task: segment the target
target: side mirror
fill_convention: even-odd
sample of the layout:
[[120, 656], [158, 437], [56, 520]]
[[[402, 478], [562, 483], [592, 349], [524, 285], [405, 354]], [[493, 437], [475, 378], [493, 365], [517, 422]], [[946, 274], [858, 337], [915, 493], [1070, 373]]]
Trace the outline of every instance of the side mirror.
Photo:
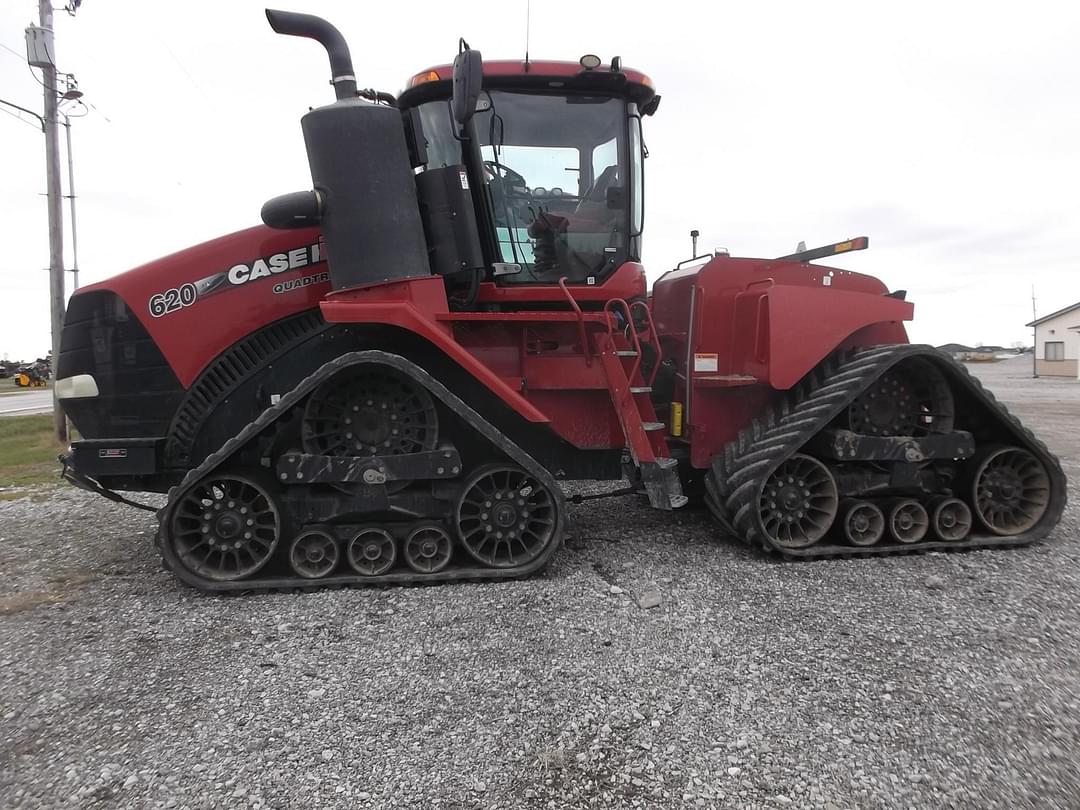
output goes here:
[[466, 48], [456, 56], [453, 66], [453, 93], [451, 105], [454, 121], [463, 128], [473, 117], [481, 91], [483, 73], [482, 68], [482, 57], [480, 52]]

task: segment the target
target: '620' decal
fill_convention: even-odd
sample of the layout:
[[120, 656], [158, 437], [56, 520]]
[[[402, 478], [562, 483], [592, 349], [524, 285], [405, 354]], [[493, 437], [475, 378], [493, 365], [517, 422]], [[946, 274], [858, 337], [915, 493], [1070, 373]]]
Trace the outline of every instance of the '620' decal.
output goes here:
[[158, 318], [194, 304], [198, 297], [197, 287], [191, 283], [186, 283], [177, 288], [173, 288], [153, 295], [149, 298], [149, 311], [152, 317]]

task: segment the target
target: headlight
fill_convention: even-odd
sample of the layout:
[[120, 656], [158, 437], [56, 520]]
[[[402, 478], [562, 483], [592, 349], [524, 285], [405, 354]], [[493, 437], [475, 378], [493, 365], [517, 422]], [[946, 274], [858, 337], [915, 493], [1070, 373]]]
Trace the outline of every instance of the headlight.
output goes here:
[[93, 376], [89, 374], [81, 374], [55, 381], [55, 394], [58, 399], [90, 398], [99, 396], [98, 386]]

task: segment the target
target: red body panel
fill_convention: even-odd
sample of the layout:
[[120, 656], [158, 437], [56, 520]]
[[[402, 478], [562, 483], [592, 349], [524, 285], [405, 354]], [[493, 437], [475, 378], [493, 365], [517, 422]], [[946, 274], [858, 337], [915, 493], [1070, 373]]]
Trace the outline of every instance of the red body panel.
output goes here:
[[778, 389], [789, 389], [830, 353], [841, 347], [908, 342], [902, 322], [912, 318], [913, 304], [887, 295], [888, 290], [878, 279], [849, 271], [794, 262], [717, 257], [708, 262], [663, 276], [654, 287], [652, 305], [666, 356], [674, 359], [680, 376], [676, 394], [686, 406], [686, 435], [692, 446], [692, 462], [700, 468], [760, 412]]
[[[609, 353], [630, 345], [601, 306], [610, 299], [644, 299], [645, 271], [638, 263], [625, 263], [601, 285], [568, 287], [583, 312], [576, 313], [560, 285], [481, 284], [479, 303], [504, 307], [509, 311], [449, 312], [442, 278], [432, 276], [331, 293], [317, 229], [278, 231], [259, 226], [190, 248], [85, 289], [108, 288], [120, 295], [143, 323], [185, 388], [222, 352], [261, 326], [318, 305], [328, 322], [393, 325], [422, 336], [528, 421], [547, 424], [566, 441], [582, 450], [625, 447], [627, 415], [616, 411], [616, 401], [628, 408], [627, 387], [642, 382], [610, 379], [619, 370]], [[690, 443], [692, 464], [702, 467], [782, 389], [790, 388], [827, 355], [839, 347], [908, 341], [901, 322], [912, 317], [912, 304], [889, 296], [879, 280], [852, 272], [790, 262], [718, 257], [700, 265], [666, 274], [655, 285], [651, 303], [663, 357], [674, 360], [677, 376], [675, 399], [686, 404], [685, 434], [669, 441]], [[197, 294], [165, 296], [190, 284]]]
[[[282, 231], [258, 225], [172, 254], [92, 286], [82, 288], [81, 293], [106, 288], [118, 294], [138, 316], [186, 389], [200, 373], [220, 353], [261, 326], [316, 305], [330, 290], [326, 264], [316, 247], [302, 256], [295, 251], [320, 244], [318, 228]], [[160, 315], [150, 309], [155, 296], [165, 296], [170, 290], [178, 293], [168, 297], [176, 306]], [[193, 302], [183, 303], [179, 291], [187, 284], [198, 287], [204, 281]], [[235, 270], [230, 281], [230, 270], [244, 264], [248, 271]], [[289, 267], [290, 250], [295, 261]]]
[[[612, 298], [632, 299], [645, 297], [648, 289], [644, 266], [636, 262], [626, 262], [619, 267], [600, 285], [567, 285], [573, 292], [575, 300], [581, 305], [592, 304], [602, 305]], [[543, 303], [566, 303], [566, 296], [557, 284], [539, 285], [528, 285], [510, 284], [502, 286], [487, 282], [481, 284], [477, 301], [481, 304], [500, 304], [510, 307], [521, 307]]]

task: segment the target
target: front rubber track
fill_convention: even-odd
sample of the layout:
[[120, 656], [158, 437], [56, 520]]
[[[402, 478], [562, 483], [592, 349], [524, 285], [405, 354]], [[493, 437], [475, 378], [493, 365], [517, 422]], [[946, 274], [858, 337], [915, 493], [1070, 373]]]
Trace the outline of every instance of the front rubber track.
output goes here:
[[[715, 457], [707, 474], [709, 508], [745, 542], [791, 559], [816, 559], [907, 554], [929, 551], [1019, 547], [1044, 539], [1059, 521], [1066, 502], [1066, 478], [1057, 457], [992, 395], [960, 362], [928, 345], [890, 345], [839, 353], [820, 363], [785, 399], [758, 418]], [[1046, 468], [1051, 484], [1050, 500], [1042, 518], [1031, 530], [1011, 537], [974, 532], [962, 541], [925, 540], [912, 545], [883, 541], [867, 547], [832, 544], [825, 541], [803, 549], [782, 548], [758, 532], [755, 519], [763, 484], [782, 462], [800, 450], [813, 436], [830, 424], [855, 398], [892, 367], [913, 356], [930, 361], [946, 376], [959, 402], [963, 394], [985, 412], [978, 415], [1011, 444], [1029, 450]], [[975, 415], [957, 412], [958, 421]]]
[[[325, 364], [282, 397], [199, 465], [188, 472], [180, 483], [169, 491], [167, 504], [157, 512], [159, 523], [155, 538], [164, 566], [185, 583], [200, 590], [213, 593], [288, 590], [312, 590], [348, 586], [391, 585], [522, 579], [537, 573], [548, 564], [562, 542], [567, 522], [565, 499], [555, 479], [545, 468], [423, 369], [401, 356], [376, 350], [350, 352]], [[198, 576], [180, 563], [165, 536], [173, 511], [181, 496], [199, 481], [234, 458], [241, 450], [294, 408], [322, 382], [337, 372], [364, 364], [393, 368], [415, 380], [510, 460], [541, 481], [551, 492], [556, 502], [557, 525], [548, 545], [536, 559], [525, 565], [497, 569], [479, 566], [453, 567], [431, 574], [399, 571], [379, 576], [365, 576], [344, 573], [313, 580], [297, 576], [252, 578], [232, 581], [215, 581]], [[463, 470], [462, 477], [466, 477], [471, 470]]]

